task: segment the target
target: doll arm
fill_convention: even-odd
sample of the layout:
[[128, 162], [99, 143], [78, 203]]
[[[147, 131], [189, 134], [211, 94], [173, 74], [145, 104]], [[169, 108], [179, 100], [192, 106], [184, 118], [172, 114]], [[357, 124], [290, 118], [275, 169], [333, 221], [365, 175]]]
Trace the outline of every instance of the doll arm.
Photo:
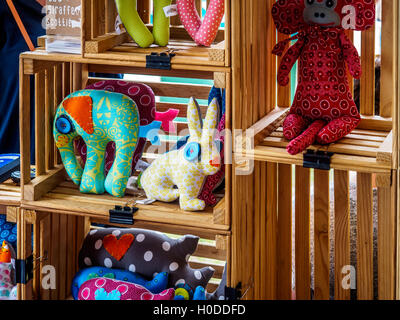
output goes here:
[[290, 47], [283, 57], [279, 67], [278, 74], [278, 81], [279, 85], [284, 86], [286, 86], [289, 82], [289, 75], [291, 71], [291, 70], [301, 54], [304, 43], [304, 39], [299, 39], [294, 45]]
[[360, 58], [358, 53], [357, 50], [353, 44], [344, 33], [341, 33], [340, 38], [344, 58], [347, 63], [350, 74], [356, 79], [360, 79], [362, 71]]

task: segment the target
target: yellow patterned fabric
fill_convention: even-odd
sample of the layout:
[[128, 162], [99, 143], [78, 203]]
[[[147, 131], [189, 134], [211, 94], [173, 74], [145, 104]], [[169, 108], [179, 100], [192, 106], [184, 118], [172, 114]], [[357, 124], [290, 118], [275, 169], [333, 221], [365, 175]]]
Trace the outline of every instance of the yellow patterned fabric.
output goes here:
[[166, 202], [172, 202], [179, 198], [180, 208], [187, 211], [200, 211], [205, 209], [205, 202], [197, 198], [199, 194], [206, 176], [215, 174], [221, 168], [219, 151], [213, 141], [213, 136], [217, 123], [219, 106], [216, 98], [209, 105], [203, 127], [199, 107], [195, 99], [192, 97], [188, 105], [187, 114], [190, 137], [186, 145], [193, 143], [199, 144], [201, 151], [200, 159], [189, 161], [185, 158], [185, 147], [165, 153], [155, 160], [143, 173], [141, 180], [141, 184], [148, 198]]

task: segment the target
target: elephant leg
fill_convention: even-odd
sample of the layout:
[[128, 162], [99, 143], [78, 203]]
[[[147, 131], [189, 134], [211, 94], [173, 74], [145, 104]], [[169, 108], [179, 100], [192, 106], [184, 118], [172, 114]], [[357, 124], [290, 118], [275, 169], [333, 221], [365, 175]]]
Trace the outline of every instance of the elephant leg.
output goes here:
[[87, 143], [87, 159], [84, 170], [80, 186], [80, 191], [83, 193], [89, 193], [100, 194], [104, 193], [104, 179], [105, 181], [104, 173], [104, 169], [105, 149], [106, 143], [92, 145], [89, 143]]
[[105, 185], [105, 190], [112, 195], [118, 197], [122, 197], [124, 196], [128, 180], [131, 174], [132, 168], [132, 163], [134, 151], [136, 146], [136, 142], [116, 142], [116, 153], [114, 162], [106, 178]]

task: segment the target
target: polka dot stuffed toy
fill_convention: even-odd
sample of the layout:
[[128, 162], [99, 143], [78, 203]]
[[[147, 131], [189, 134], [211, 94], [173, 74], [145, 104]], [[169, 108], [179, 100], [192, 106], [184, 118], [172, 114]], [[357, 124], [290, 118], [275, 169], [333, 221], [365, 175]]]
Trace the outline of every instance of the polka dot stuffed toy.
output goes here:
[[187, 211], [203, 211], [206, 205], [205, 201], [198, 198], [206, 177], [213, 175], [219, 171], [221, 167], [221, 159], [219, 151], [214, 140], [214, 135], [217, 123], [219, 109], [217, 99], [213, 99], [208, 108], [205, 120], [203, 126], [199, 106], [195, 99], [191, 98], [187, 111], [188, 124], [190, 137], [184, 147], [178, 150], [174, 150], [166, 153], [158, 157], [143, 173], [140, 179], [140, 183], [148, 198], [166, 202], [173, 202], [179, 198], [180, 208]]
[[13, 273], [14, 269], [12, 261], [12, 256], [16, 257], [10, 244], [3, 240], [2, 246], [0, 249], [0, 300], [16, 300], [17, 296], [17, 287], [13, 278]]
[[97, 266], [115, 269], [120, 269], [137, 273], [147, 279], [152, 279], [160, 273], [168, 273], [168, 281], [167, 288], [177, 288], [185, 285], [193, 291], [199, 286], [205, 288], [214, 273], [214, 269], [210, 267], [205, 267], [201, 269], [192, 269], [189, 265], [188, 261], [190, 257], [196, 250], [199, 238], [195, 236], [189, 235], [184, 236], [178, 239], [172, 239], [162, 233], [143, 229], [128, 229], [106, 228], [104, 229], [97, 229], [90, 231], [84, 240], [82, 247], [79, 253], [79, 268], [82, 270], [90, 267]]
[[177, 0], [176, 2], [180, 19], [183, 25], [196, 44], [204, 46], [210, 46], [215, 39], [220, 25], [224, 15], [224, 0], [212, 0], [210, 1], [203, 23], [195, 7], [195, 0]]
[[291, 38], [280, 42], [275, 46], [273, 53], [281, 57], [290, 41], [297, 40], [286, 52], [282, 59], [278, 72], [278, 84], [285, 87], [289, 81], [289, 75], [294, 64], [299, 60], [298, 82], [297, 89], [289, 114], [285, 120], [283, 126], [284, 137], [291, 141], [286, 150], [293, 155], [300, 153], [314, 143], [326, 144], [332, 143], [344, 137], [357, 127], [360, 122], [360, 115], [350, 92], [347, 78], [346, 63], [349, 72], [354, 78], [359, 79], [362, 71], [359, 54], [345, 33], [345, 28], [350, 28], [361, 31], [365, 30], [373, 25], [375, 21], [375, 0], [278, 0], [272, 8], [272, 15], [278, 32], [288, 35], [298, 33]]

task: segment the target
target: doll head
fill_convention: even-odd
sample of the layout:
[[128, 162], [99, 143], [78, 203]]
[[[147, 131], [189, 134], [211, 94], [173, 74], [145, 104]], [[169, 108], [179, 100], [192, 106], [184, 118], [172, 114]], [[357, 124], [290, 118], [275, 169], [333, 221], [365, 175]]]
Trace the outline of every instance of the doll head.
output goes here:
[[338, 27], [346, 29], [352, 29], [362, 31], [372, 26], [375, 21], [375, 0], [278, 0], [274, 5], [272, 9], [272, 14], [278, 31], [285, 34], [291, 34], [299, 31], [310, 25], [315, 25], [323, 27]]

